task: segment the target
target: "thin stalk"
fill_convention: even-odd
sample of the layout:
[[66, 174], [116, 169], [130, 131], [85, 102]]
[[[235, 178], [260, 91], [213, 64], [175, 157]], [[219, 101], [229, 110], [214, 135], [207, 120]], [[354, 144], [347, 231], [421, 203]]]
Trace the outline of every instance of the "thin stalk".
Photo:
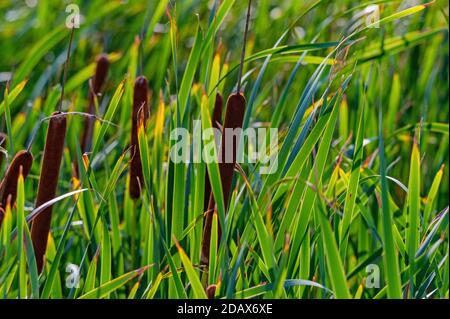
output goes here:
[[241, 84], [243, 69], [244, 62], [245, 58], [245, 54], [247, 38], [248, 31], [250, 18], [251, 12], [251, 0], [248, 0], [248, 4], [245, 29], [242, 49], [240, 62], [239, 69], [237, 87], [237, 92], [239, 93], [241, 88]]
[[73, 39], [75, 28], [72, 28], [71, 30], [69, 42], [64, 69], [63, 84], [62, 86], [60, 100], [58, 106], [58, 111], [60, 112], [62, 111], [62, 107], [64, 95], [64, 89], [67, 78], [67, 73], [70, 60], [70, 55]]

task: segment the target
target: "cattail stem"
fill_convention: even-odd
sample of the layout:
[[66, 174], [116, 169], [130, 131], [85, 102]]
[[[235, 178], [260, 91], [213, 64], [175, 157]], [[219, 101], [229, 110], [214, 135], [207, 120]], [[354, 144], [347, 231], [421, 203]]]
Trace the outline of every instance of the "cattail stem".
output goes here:
[[70, 60], [70, 55], [73, 39], [75, 28], [72, 28], [71, 31], [69, 41], [69, 45], [67, 50], [66, 59], [64, 67], [64, 72], [62, 85], [61, 90], [60, 100], [58, 106], [58, 111], [62, 111], [62, 107], [65, 89], [65, 85], [67, 77], [68, 68]]
[[[222, 133], [219, 168], [221, 180], [225, 209], [228, 207], [228, 201], [231, 190], [232, 181], [234, 169], [236, 163], [239, 139], [238, 135], [232, 135], [232, 141], [227, 140], [227, 129], [237, 129], [242, 128], [246, 103], [245, 97], [240, 93], [235, 93], [230, 96], [227, 102], [227, 106]], [[212, 217], [215, 209], [215, 202], [211, 193], [207, 212], [205, 215], [205, 222], [203, 234], [201, 262], [204, 265], [209, 265], [210, 240], [211, 236]], [[231, 155], [226, 152], [232, 152], [232, 159], [231, 161], [227, 158]], [[219, 238], [220, 236], [220, 224], [219, 226]]]
[[132, 120], [131, 143], [131, 151], [132, 157], [130, 162], [129, 175], [130, 173], [129, 186], [129, 194], [132, 199], [136, 199], [140, 197], [141, 189], [144, 185], [144, 183], [138, 138], [139, 118], [143, 119], [144, 128], [149, 115], [148, 98], [148, 85], [147, 80], [144, 76], [140, 76], [135, 80], [133, 101]]
[[[92, 85], [89, 90], [89, 103], [87, 112], [90, 114], [95, 115], [95, 97], [99, 95], [104, 84], [108, 73], [109, 67], [109, 61], [107, 55], [103, 54], [97, 57], [97, 61], [95, 74], [92, 81]], [[95, 118], [91, 117], [86, 117], [84, 123], [84, 129], [81, 141], [81, 149], [83, 153], [90, 151], [91, 145]]]
[[[39, 182], [37, 198], [35, 206], [37, 207], [55, 198], [56, 191], [58, 180], [64, 145], [66, 130], [66, 115], [60, 112], [54, 112], [49, 122], [46, 139]], [[44, 263], [48, 237], [50, 229], [52, 205], [41, 212], [33, 221], [31, 231], [31, 236], [36, 258], [37, 266], [39, 273], [42, 271]]]
[[[9, 197], [10, 205], [13, 206], [16, 200], [17, 194], [17, 184], [20, 173], [22, 173], [24, 180], [28, 175], [32, 165], [33, 159], [32, 154], [27, 151], [23, 150], [17, 153], [14, 157], [10, 164], [0, 185], [0, 207], [3, 211], [6, 207]], [[0, 218], [0, 226], [1, 228], [2, 218]]]
[[247, 13], [246, 20], [244, 35], [241, 57], [239, 68], [238, 79], [237, 86], [237, 90], [238, 94], [240, 92], [243, 69], [243, 66], [245, 57], [245, 53], [249, 24], [251, 12], [251, 0], [249, 0], [248, 3]]

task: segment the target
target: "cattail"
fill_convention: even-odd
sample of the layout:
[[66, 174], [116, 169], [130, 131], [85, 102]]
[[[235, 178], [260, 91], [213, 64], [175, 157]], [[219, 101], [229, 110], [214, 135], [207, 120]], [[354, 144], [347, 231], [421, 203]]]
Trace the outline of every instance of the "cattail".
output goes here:
[[[88, 113], [95, 116], [95, 96], [99, 95], [104, 84], [108, 73], [109, 65], [109, 61], [107, 55], [102, 54], [97, 57], [97, 61], [95, 74], [92, 81], [92, 87], [89, 91], [89, 98]], [[90, 150], [93, 132], [94, 122], [94, 118], [90, 117], [86, 117], [84, 123], [84, 129], [81, 142], [81, 149], [83, 153]]]
[[[223, 195], [226, 210], [228, 206], [228, 201], [231, 189], [234, 168], [236, 163], [239, 139], [239, 136], [232, 134], [233, 141], [228, 141], [226, 138], [226, 129], [237, 129], [242, 128], [246, 103], [245, 97], [240, 93], [235, 93], [230, 96], [227, 102], [227, 106], [222, 133], [219, 168], [220, 172]], [[209, 200], [208, 209], [205, 215], [205, 221], [203, 234], [202, 251], [201, 261], [203, 265], [209, 265], [209, 260], [210, 244], [212, 220], [213, 213], [215, 208], [215, 204], [213, 196], [211, 195]], [[227, 152], [231, 151], [232, 155], [231, 162], [227, 157]]]
[[[6, 146], [7, 135], [5, 133], [1, 132], [0, 133], [0, 146], [1, 148], [5, 148]], [[0, 169], [2, 164], [2, 163], [5, 156], [2, 151], [0, 154]]]
[[[219, 166], [224, 199], [226, 203], [229, 197], [231, 186], [234, 169], [236, 163], [239, 139], [239, 136], [233, 134], [233, 139], [231, 142], [226, 139], [227, 135], [225, 129], [241, 129], [244, 117], [246, 102], [245, 97], [240, 93], [230, 95], [227, 103], [227, 107], [224, 124], [224, 129], [222, 137], [221, 150], [220, 154], [221, 158], [221, 162]], [[232, 142], [232, 162], [227, 162], [227, 153], [231, 150], [226, 148], [231, 145]]]
[[32, 163], [33, 159], [32, 155], [28, 151], [22, 150], [17, 153], [6, 171], [5, 175], [0, 185], [0, 229], [4, 216], [4, 211], [9, 200], [10, 206], [14, 205], [16, 200], [17, 194], [17, 184], [20, 172], [24, 179], [28, 176]]
[[218, 285], [213, 284], [211, 285], [209, 285], [206, 289], [206, 294], [209, 300], [210, 299], [214, 299], [215, 294], [217, 286]]
[[21, 150], [14, 157], [10, 164], [0, 185], [0, 207], [5, 208], [7, 203], [8, 196], [10, 196], [10, 203], [12, 207], [15, 202], [17, 194], [17, 184], [19, 176], [22, 169], [22, 175], [25, 180], [30, 170], [32, 165], [33, 157], [31, 153], [25, 150]]
[[[56, 191], [64, 145], [66, 130], [66, 116], [60, 112], [54, 112], [49, 121], [42, 163], [41, 171], [38, 188], [38, 192], [35, 206], [38, 207], [47, 202], [55, 198]], [[42, 211], [33, 221], [31, 231], [31, 236], [36, 258], [37, 266], [39, 273], [41, 272], [44, 264], [45, 255], [51, 220], [52, 205]]]
[[[215, 104], [213, 112], [212, 120], [212, 124], [213, 128], [220, 130], [221, 122], [222, 115], [223, 101], [222, 97], [220, 93], [217, 93], [216, 96]], [[206, 171], [205, 178], [205, 183], [204, 204], [204, 209], [208, 208], [211, 192], [211, 188], [208, 171], [207, 173]]]
[[140, 191], [144, 184], [143, 179], [142, 165], [138, 140], [138, 130], [139, 118], [143, 119], [144, 128], [149, 115], [148, 98], [148, 85], [147, 80], [144, 76], [140, 76], [135, 80], [133, 101], [132, 120], [131, 145], [131, 151], [132, 157], [130, 163], [130, 167], [129, 171], [130, 175], [129, 186], [129, 193], [131, 198], [136, 199], [140, 197]]
[[[223, 128], [222, 132], [221, 149], [219, 156], [221, 160], [219, 164], [219, 168], [224, 201], [226, 210], [228, 206], [228, 200], [231, 189], [232, 179], [237, 156], [239, 137], [233, 134], [233, 141], [227, 141], [226, 136], [227, 129], [241, 129], [245, 113], [246, 102], [245, 98], [241, 93], [241, 85], [246, 43], [251, 11], [251, 0], [248, 0], [248, 4], [243, 42], [237, 85], [237, 92], [230, 95], [227, 102], [227, 106]], [[209, 265], [210, 242], [212, 222], [212, 218], [215, 207], [214, 199], [211, 193], [209, 204], [205, 216], [205, 220], [203, 232], [201, 258], [201, 265]], [[227, 152], [232, 151], [232, 160], [228, 161]], [[221, 228], [219, 223], [218, 232], [218, 236], [220, 239]], [[231, 145], [231, 150], [229, 149]]]

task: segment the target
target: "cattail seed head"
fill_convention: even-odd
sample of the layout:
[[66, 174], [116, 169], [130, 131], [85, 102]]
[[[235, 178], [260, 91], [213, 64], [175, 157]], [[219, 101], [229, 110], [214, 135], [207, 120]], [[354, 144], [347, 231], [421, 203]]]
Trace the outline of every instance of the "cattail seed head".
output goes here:
[[[54, 112], [50, 118], [47, 133], [38, 188], [38, 192], [35, 206], [38, 207], [47, 202], [55, 198], [56, 191], [59, 175], [60, 168], [64, 145], [66, 130], [66, 116], [60, 112]], [[47, 243], [48, 236], [50, 228], [52, 209], [52, 205], [42, 211], [33, 221], [31, 231], [31, 236], [36, 258], [38, 271], [41, 272], [43, 267]]]
[[17, 193], [17, 184], [19, 176], [22, 170], [22, 175], [25, 180], [31, 168], [33, 160], [33, 157], [31, 153], [25, 150], [21, 150], [14, 157], [10, 164], [0, 185], [0, 207], [5, 208], [7, 203], [8, 196], [11, 196], [11, 205], [14, 205], [16, 199]]
[[[226, 129], [237, 129], [242, 127], [245, 112], [246, 102], [245, 97], [240, 93], [233, 93], [228, 99], [224, 123], [222, 131], [221, 150], [219, 156], [219, 166], [225, 209], [228, 207], [228, 201], [231, 190], [232, 181], [234, 169], [236, 163], [239, 139], [239, 136], [232, 134], [233, 141], [228, 141], [227, 138]], [[208, 209], [206, 214], [202, 242], [202, 246], [201, 263], [204, 265], [209, 265], [210, 241], [211, 235], [212, 217], [215, 207], [215, 202], [213, 196], [211, 195], [209, 200]], [[227, 161], [227, 152], [233, 152], [231, 162]], [[220, 225], [219, 226], [219, 238], [221, 230]], [[230, 150], [230, 145], [232, 146]]]
[[212, 284], [210, 285], [206, 288], [206, 294], [209, 300], [210, 299], [214, 299], [215, 294], [217, 286], [218, 285]]
[[[97, 57], [96, 63], [97, 61], [95, 74], [92, 80], [92, 88], [89, 89], [89, 103], [87, 112], [90, 114], [95, 115], [95, 96], [99, 95], [104, 84], [105, 83], [109, 68], [109, 62], [108, 58], [106, 54], [102, 54]], [[81, 149], [83, 153], [89, 151], [91, 146], [94, 124], [94, 118], [90, 117], [86, 117], [84, 121], [84, 129], [81, 141]]]
[[[245, 112], [246, 102], [245, 97], [240, 93], [233, 93], [228, 99], [226, 112], [222, 132], [219, 167], [221, 177], [221, 181], [225, 205], [227, 208], [227, 202], [229, 197], [234, 169], [236, 163], [239, 139], [239, 135], [232, 134], [233, 141], [228, 141], [226, 131], [228, 129], [238, 129], [242, 127]], [[214, 208], [215, 203], [210, 201], [209, 206], [210, 211]], [[232, 161], [226, 160], [229, 156], [228, 152], [232, 152]]]
[[[219, 166], [224, 199], [226, 204], [229, 196], [234, 168], [236, 163], [239, 139], [239, 137], [233, 134], [233, 141], [228, 141], [227, 138], [226, 129], [233, 129], [242, 128], [245, 111], [246, 103], [245, 97], [240, 93], [237, 93], [230, 96], [227, 102], [227, 106], [223, 128], [220, 157], [221, 155], [221, 161]], [[232, 154], [232, 162], [226, 162], [227, 154], [231, 150]], [[228, 149], [230, 145], [232, 145], [232, 150]]]
[[132, 119], [131, 144], [132, 157], [130, 163], [130, 168], [129, 193], [131, 198], [136, 199], [140, 197], [141, 188], [144, 186], [143, 179], [142, 165], [138, 140], [138, 132], [139, 122], [141, 121], [144, 127], [149, 116], [148, 95], [149, 95], [147, 79], [143, 76], [140, 76], [135, 80], [134, 87]]
[[101, 54], [97, 57], [96, 62], [97, 62], [95, 75], [93, 81], [93, 89], [95, 94], [99, 94], [106, 80], [109, 68], [109, 63], [108, 56], [105, 54]]

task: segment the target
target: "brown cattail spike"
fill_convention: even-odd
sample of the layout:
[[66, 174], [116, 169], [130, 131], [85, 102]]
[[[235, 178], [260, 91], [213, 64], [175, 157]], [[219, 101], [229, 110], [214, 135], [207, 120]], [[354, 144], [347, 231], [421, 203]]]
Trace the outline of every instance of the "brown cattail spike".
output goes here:
[[109, 67], [109, 63], [108, 56], [105, 54], [100, 54], [97, 58], [96, 63], [97, 61], [96, 71], [95, 76], [93, 80], [93, 89], [95, 94], [99, 94], [105, 82], [108, 73]]
[[[222, 97], [220, 93], [217, 93], [216, 96], [215, 104], [213, 112], [212, 121], [212, 125], [214, 129], [220, 130], [222, 121], [221, 123], [223, 105], [223, 101]], [[211, 193], [211, 188], [208, 171], [207, 173], [206, 171], [205, 178], [205, 183], [204, 204], [204, 209], [205, 211], [208, 207]]]
[[[56, 191], [64, 145], [66, 130], [66, 116], [60, 112], [54, 112], [51, 117], [49, 123], [43, 157], [37, 197], [35, 206], [38, 207], [47, 202], [55, 198]], [[52, 205], [42, 211], [33, 221], [31, 231], [31, 236], [36, 258], [37, 266], [39, 273], [41, 272], [44, 264], [45, 255], [51, 220]]]
[[144, 184], [143, 181], [142, 165], [138, 140], [138, 130], [139, 120], [142, 120], [144, 127], [149, 116], [148, 97], [148, 85], [147, 80], [144, 76], [140, 76], [135, 80], [133, 101], [132, 120], [131, 143], [131, 151], [132, 157], [130, 163], [130, 170], [129, 193], [131, 198], [136, 199], [140, 197], [140, 191]]
[[[228, 207], [228, 199], [231, 191], [232, 180], [234, 169], [237, 159], [238, 143], [239, 143], [239, 134], [229, 134], [226, 130], [242, 128], [246, 103], [245, 97], [241, 93], [236, 93], [231, 95], [227, 102], [227, 109], [226, 108], [225, 121], [222, 129], [221, 149], [220, 149], [219, 159], [219, 164], [223, 196], [226, 209]], [[215, 208], [215, 203], [211, 194], [208, 209], [205, 215], [205, 225], [204, 226], [201, 261], [204, 266], [209, 264], [209, 252], [210, 252], [211, 225], [212, 226], [212, 216]], [[227, 140], [228, 134], [233, 138], [231, 141]], [[219, 225], [219, 237], [220, 237], [220, 225]]]
[[218, 285], [213, 284], [211, 285], [210, 285], [206, 288], [206, 292], [208, 299], [214, 299], [215, 294], [217, 286]]
[[17, 194], [17, 184], [20, 173], [22, 169], [22, 175], [25, 180], [31, 168], [32, 164], [33, 158], [32, 154], [27, 151], [23, 150], [17, 153], [14, 157], [10, 164], [0, 185], [0, 208], [1, 206], [4, 210], [6, 207], [8, 196], [11, 196], [11, 206], [13, 206], [15, 202]]
[[[107, 55], [102, 54], [97, 57], [97, 61], [95, 74], [92, 81], [92, 86], [89, 90], [89, 98], [88, 113], [95, 116], [95, 96], [98, 96], [100, 94], [108, 73], [109, 67], [109, 61]], [[83, 153], [89, 151], [91, 147], [94, 123], [94, 118], [90, 117], [86, 117], [84, 123], [84, 129], [82, 138], [81, 143], [81, 149]]]

